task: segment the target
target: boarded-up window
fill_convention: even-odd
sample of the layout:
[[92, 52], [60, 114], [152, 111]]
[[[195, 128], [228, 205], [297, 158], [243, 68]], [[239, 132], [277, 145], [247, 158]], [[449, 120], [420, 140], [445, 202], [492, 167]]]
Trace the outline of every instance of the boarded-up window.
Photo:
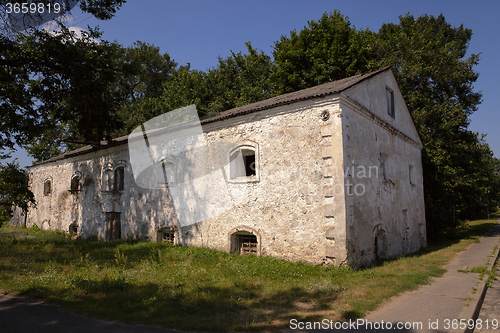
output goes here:
[[52, 191], [51, 185], [51, 181], [50, 179], [46, 179], [44, 182], [44, 195], [46, 196], [51, 195]]
[[117, 191], [123, 191], [124, 189], [124, 168], [122, 167], [118, 167], [120, 168], [115, 169], [114, 176], [114, 190]]
[[392, 179], [391, 176], [391, 168], [390, 157], [388, 154], [382, 153], [380, 154], [381, 172], [383, 179], [384, 180], [388, 181]]
[[112, 189], [112, 181], [113, 177], [112, 176], [112, 170], [108, 170], [103, 173], [102, 187], [102, 191], [111, 191]]
[[408, 213], [408, 211], [409, 210], [405, 209], [401, 212], [403, 212], [404, 235], [404, 250], [405, 254], [409, 254], [411, 251], [410, 232], [410, 227]]
[[239, 251], [241, 255], [257, 254], [257, 244], [258, 246], [257, 237], [254, 235], [238, 235]]
[[175, 237], [175, 233], [173, 229], [169, 227], [166, 227], [158, 230], [157, 241], [162, 242], [167, 242], [173, 244], [174, 244]]

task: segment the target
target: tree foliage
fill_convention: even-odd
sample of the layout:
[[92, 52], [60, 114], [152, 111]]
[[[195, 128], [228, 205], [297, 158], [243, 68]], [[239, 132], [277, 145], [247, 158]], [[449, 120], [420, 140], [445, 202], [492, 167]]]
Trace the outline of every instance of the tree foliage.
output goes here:
[[350, 23], [349, 19], [338, 12], [326, 13], [317, 21], [310, 21], [298, 34], [295, 30], [290, 32], [290, 36], [281, 36], [280, 40], [275, 43], [273, 54], [276, 65], [276, 70], [273, 74], [273, 80], [279, 93], [286, 93], [341, 79], [366, 72], [375, 69], [373, 44], [374, 35], [371, 31], [358, 30]]
[[0, 165], [0, 217], [10, 217], [12, 210], [11, 211], [12, 206], [17, 206], [27, 212], [28, 205], [36, 205], [33, 193], [28, 188], [29, 176], [25, 169], [21, 169], [17, 163], [12, 162], [5, 165]]
[[[95, 40], [101, 35], [96, 31], [90, 31], [79, 38], [62, 25], [56, 33], [34, 28], [13, 35], [4, 25], [0, 33], [0, 150], [11, 149], [17, 144], [22, 145], [34, 140], [48, 129], [62, 124], [81, 137], [97, 146], [102, 138], [109, 138], [113, 128], [120, 127], [120, 122], [113, 116], [119, 106], [120, 92], [109, 88], [111, 84], [120, 78], [127, 69], [127, 64], [118, 61], [119, 51], [118, 44]], [[80, 0], [80, 7], [100, 19], [110, 19], [124, 0]], [[0, 7], [6, 5], [7, 1], [0, 1]]]
[[475, 54], [466, 57], [472, 31], [463, 27], [451, 27], [442, 14], [438, 17], [423, 15], [416, 19], [411, 15], [401, 16], [399, 24], [384, 24], [378, 33], [377, 47], [381, 63], [392, 67], [408, 107], [411, 112], [424, 145], [423, 157], [427, 222], [429, 238], [437, 236], [443, 231], [452, 230], [463, 220], [478, 217], [481, 205], [498, 203], [498, 179], [491, 170], [497, 161], [482, 138], [468, 130], [470, 115], [476, 111], [481, 101], [481, 94], [474, 91], [473, 86], [478, 77], [473, 67], [479, 63], [479, 55]]

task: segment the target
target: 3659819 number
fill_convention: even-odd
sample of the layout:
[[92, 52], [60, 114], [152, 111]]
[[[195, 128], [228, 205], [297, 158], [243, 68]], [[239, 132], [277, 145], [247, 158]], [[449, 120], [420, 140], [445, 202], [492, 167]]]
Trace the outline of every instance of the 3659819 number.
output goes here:
[[481, 329], [492, 329], [496, 330], [500, 328], [499, 320], [495, 319], [489, 319], [485, 320], [477, 319], [478, 320], [468, 319], [470, 320], [460, 319], [461, 320], [455, 319], [451, 320], [446, 318], [444, 321], [444, 329], [448, 330], [453, 329], [453, 330], [458, 329], [467, 329], [465, 328], [474, 329], [474, 328]]
[[33, 14], [37, 13], [39, 14], [52, 13], [56, 13], [56, 14], [60, 13], [62, 9], [60, 4], [56, 2], [54, 3], [41, 3], [43, 2], [35, 3], [21, 3], [15, 2], [13, 3], [6, 3], [5, 5], [7, 14], [17, 14], [21, 13], [28, 14], [28, 13]]

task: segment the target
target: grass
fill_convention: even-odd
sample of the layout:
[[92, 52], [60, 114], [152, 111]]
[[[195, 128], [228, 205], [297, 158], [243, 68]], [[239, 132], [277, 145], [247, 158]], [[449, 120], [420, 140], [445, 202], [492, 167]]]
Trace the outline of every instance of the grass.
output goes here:
[[153, 324], [175, 329], [216, 331], [261, 330], [269, 331], [287, 328], [291, 318], [301, 321], [319, 321], [325, 318], [336, 320], [361, 317], [389, 297], [430, 282], [431, 278], [444, 274], [442, 267], [459, 252], [465, 249], [496, 224], [495, 220], [470, 221], [459, 230], [457, 239], [432, 245], [414, 255], [380, 263], [375, 266], [355, 271], [348, 268], [313, 266], [303, 263], [292, 263], [267, 257], [240, 256], [203, 248], [176, 247], [162, 243], [129, 242], [125, 241], [99, 242], [80, 240], [69, 240], [64, 233], [3, 227], [0, 232], [23, 231], [34, 237], [24, 238], [0, 237], [0, 287], [4, 292], [45, 300], [75, 312], [130, 323]]

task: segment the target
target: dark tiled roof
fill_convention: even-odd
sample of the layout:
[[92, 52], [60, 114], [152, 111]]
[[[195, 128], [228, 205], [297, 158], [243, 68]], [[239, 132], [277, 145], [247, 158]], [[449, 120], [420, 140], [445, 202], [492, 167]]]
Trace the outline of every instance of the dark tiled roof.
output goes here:
[[310, 99], [328, 95], [341, 92], [350, 87], [365, 80], [391, 68], [387, 66], [376, 71], [364, 74], [361, 74], [347, 78], [327, 83], [313, 87], [290, 93], [285, 94], [258, 102], [235, 108], [210, 116], [205, 117], [201, 119], [201, 123], [204, 124], [222, 120], [236, 116], [267, 109], [278, 106], [293, 103], [302, 100]]
[[[258, 102], [235, 108], [199, 119], [202, 125], [242, 115], [296, 102], [301, 100], [305, 100], [333, 94], [341, 92], [359, 83], [391, 68], [388, 66], [369, 73], [356, 75], [351, 77], [327, 83], [313, 87], [290, 93], [285, 94]], [[36, 164], [34, 166], [53, 162], [95, 151], [120, 145], [127, 144], [128, 140], [128, 136], [123, 136], [115, 139], [109, 144], [104, 143], [100, 148], [94, 148], [91, 146], [85, 146], [58, 156]]]

